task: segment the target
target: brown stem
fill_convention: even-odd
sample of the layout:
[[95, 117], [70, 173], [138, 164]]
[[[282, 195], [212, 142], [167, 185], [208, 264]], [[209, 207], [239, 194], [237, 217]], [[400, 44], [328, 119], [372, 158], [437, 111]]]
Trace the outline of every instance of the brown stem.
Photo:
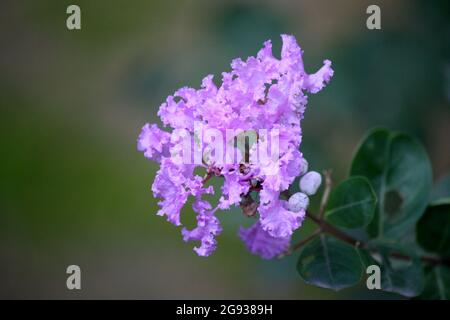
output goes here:
[[203, 178], [202, 183], [204, 184], [212, 178], [213, 174], [210, 170]]
[[[278, 256], [279, 259], [301, 248], [306, 243], [313, 239], [320, 233], [325, 232], [349, 244], [358, 248], [367, 248], [367, 244], [345, 233], [339, 229], [327, 223], [323, 218], [324, 207], [326, 206], [331, 188], [331, 171], [325, 171], [325, 189], [324, 193], [328, 191], [328, 195], [322, 197], [321, 206], [320, 205], [322, 214], [317, 217], [309, 212], [306, 212], [306, 217], [310, 218], [314, 222], [320, 227], [309, 236], [294, 245], [285, 253]], [[434, 265], [444, 265], [450, 267], [450, 258], [442, 258], [431, 256], [420, 256], [420, 261]], [[408, 256], [398, 252], [392, 252], [389, 256], [401, 260], [409, 260], [412, 259]], [[280, 194], [288, 200], [291, 195], [289, 190], [285, 190]], [[259, 192], [262, 188], [256, 188], [252, 190]]]
[[[430, 256], [421, 256], [420, 259], [423, 262], [428, 263], [432, 265], [444, 265], [450, 267], [450, 260], [448, 259]], [[410, 260], [411, 258], [406, 255], [397, 252], [393, 252], [389, 255], [392, 257], [401, 260]]]
[[307, 237], [303, 239], [296, 244], [291, 248], [291, 251], [293, 251], [297, 250], [303, 246], [305, 244], [314, 238], [321, 233], [322, 233], [322, 230], [320, 229], [316, 229], [314, 232]]
[[[305, 214], [309, 218], [319, 226], [319, 230], [327, 233], [353, 246], [367, 249], [367, 244], [359, 240], [352, 237], [331, 225], [325, 221], [308, 212]], [[420, 259], [422, 261], [434, 265], [443, 265], [450, 266], [450, 259], [441, 258], [432, 256], [421, 256]], [[389, 255], [392, 257], [401, 260], [409, 260], [412, 259], [408, 256], [398, 252], [393, 252]], [[291, 252], [296, 250], [301, 247], [300, 242], [292, 247]], [[315, 237], [318, 234], [314, 234]]]
[[319, 218], [322, 219], [324, 215], [325, 211], [325, 208], [328, 202], [328, 200], [330, 193], [332, 185], [331, 174], [331, 170], [326, 170], [324, 171], [325, 181], [325, 187], [321, 201], [320, 205], [319, 214]]
[[214, 170], [209, 170], [209, 168], [207, 172], [204, 176], [202, 182], [204, 184], [210, 180], [211, 178], [215, 176], [216, 177], [222, 177], [224, 176], [218, 173], [214, 172]]
[[319, 218], [312, 214], [308, 212], [306, 212], [306, 216], [316, 223], [319, 227], [319, 228], [325, 232], [330, 234], [341, 240], [350, 244], [354, 246], [361, 246], [361, 242], [358, 240], [348, 235], [340, 230], [329, 224], [324, 220]]
[[290, 248], [285, 252], [280, 254], [277, 258], [280, 259], [291, 254], [295, 251], [299, 249], [305, 244], [316, 237], [318, 235], [323, 231], [320, 229], [316, 229], [314, 232], [305, 238], [301, 240], [292, 247]]

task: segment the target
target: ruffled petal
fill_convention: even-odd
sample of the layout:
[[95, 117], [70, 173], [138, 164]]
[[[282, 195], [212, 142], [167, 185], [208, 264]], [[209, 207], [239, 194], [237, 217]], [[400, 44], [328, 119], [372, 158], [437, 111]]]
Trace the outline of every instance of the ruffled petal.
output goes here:
[[156, 124], [145, 124], [141, 131], [137, 141], [137, 150], [144, 152], [144, 156], [149, 159], [159, 162], [163, 153], [167, 153], [169, 141], [170, 141], [170, 134], [159, 129]]
[[276, 200], [266, 205], [262, 205], [258, 208], [260, 215], [260, 220], [262, 228], [272, 236], [276, 238], [282, 238], [291, 236], [294, 231], [300, 227], [303, 220], [305, 216], [305, 210], [301, 210], [298, 212], [292, 212], [287, 209], [288, 205], [287, 201], [283, 200]]
[[240, 237], [244, 242], [249, 251], [254, 254], [258, 255], [264, 259], [271, 259], [287, 251], [289, 247], [290, 241], [290, 236], [286, 237], [276, 238], [272, 236], [266, 231], [262, 228], [260, 222], [258, 221], [249, 228], [247, 229], [241, 227], [239, 234]]
[[195, 247], [194, 250], [199, 256], [208, 256], [215, 251], [217, 244], [215, 237], [221, 233], [222, 229], [219, 221], [214, 215], [211, 211], [211, 206], [208, 202], [198, 199], [193, 205], [194, 211], [198, 213], [197, 218], [197, 227], [190, 231], [183, 227], [182, 233], [184, 241], [200, 241], [200, 246]]
[[305, 89], [309, 92], [314, 94], [318, 92], [324, 88], [325, 86], [330, 80], [334, 73], [334, 71], [331, 67], [331, 61], [329, 60], [325, 60], [323, 66], [315, 73], [307, 76], [305, 80]]

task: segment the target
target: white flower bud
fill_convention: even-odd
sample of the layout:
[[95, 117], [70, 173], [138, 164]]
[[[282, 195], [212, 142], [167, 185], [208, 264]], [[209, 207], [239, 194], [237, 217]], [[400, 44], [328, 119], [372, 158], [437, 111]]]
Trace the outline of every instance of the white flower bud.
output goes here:
[[290, 211], [294, 212], [298, 212], [302, 210], [307, 208], [309, 204], [309, 199], [307, 195], [301, 192], [299, 192], [294, 194], [289, 198], [288, 203], [288, 207]]
[[308, 172], [308, 168], [309, 166], [307, 160], [304, 158], [302, 158], [301, 161], [301, 166], [299, 176], [303, 176], [304, 174]]
[[300, 190], [308, 195], [314, 195], [317, 191], [321, 184], [322, 180], [322, 178], [320, 174], [314, 171], [311, 171], [306, 174], [300, 179], [300, 185], [299, 183]]

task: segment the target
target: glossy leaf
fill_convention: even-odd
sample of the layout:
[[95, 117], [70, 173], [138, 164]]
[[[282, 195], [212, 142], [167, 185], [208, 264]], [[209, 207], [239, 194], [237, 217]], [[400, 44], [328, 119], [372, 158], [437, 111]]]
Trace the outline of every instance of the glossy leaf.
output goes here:
[[[392, 243], [387, 243], [379, 242], [370, 244], [370, 251], [375, 252], [372, 256], [372, 263], [375, 263], [379, 265], [381, 270], [381, 289], [385, 291], [399, 294], [408, 297], [415, 297], [422, 293], [424, 288], [425, 282], [422, 266], [420, 259], [409, 250]], [[368, 261], [366, 256], [366, 263]]]
[[373, 218], [376, 205], [376, 196], [368, 180], [363, 177], [351, 177], [343, 182], [334, 189], [332, 191], [325, 212], [325, 216], [328, 221], [334, 225], [345, 228], [350, 229], [358, 228], [367, 226]]
[[417, 297], [418, 299], [435, 300], [450, 300], [450, 268], [443, 266], [428, 266], [425, 270], [425, 278], [426, 284], [424, 289], [421, 295]]
[[450, 256], [450, 198], [445, 198], [447, 199], [436, 200], [433, 205], [429, 206], [423, 216], [419, 221], [417, 225], [417, 242], [426, 250], [444, 256]]
[[305, 245], [300, 252], [297, 269], [302, 279], [307, 283], [324, 288], [330, 288], [335, 290], [339, 290], [354, 285], [361, 279], [362, 271], [362, 265], [358, 253], [354, 247], [343, 242], [335, 238], [322, 234]]
[[367, 228], [370, 237], [381, 237], [397, 239], [402, 236], [413, 227], [423, 213], [428, 202], [431, 188], [432, 176], [431, 168], [427, 154], [419, 143], [407, 135], [396, 133], [383, 129], [375, 129], [364, 140], [357, 151], [352, 163], [350, 172], [352, 176], [365, 176], [370, 182], [377, 195], [378, 200], [374, 218]]

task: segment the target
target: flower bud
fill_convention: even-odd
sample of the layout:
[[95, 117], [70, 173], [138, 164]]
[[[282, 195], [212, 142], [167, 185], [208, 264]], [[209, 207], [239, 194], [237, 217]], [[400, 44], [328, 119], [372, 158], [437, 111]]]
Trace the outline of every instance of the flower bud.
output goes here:
[[300, 185], [299, 183], [300, 190], [308, 195], [314, 195], [317, 191], [321, 184], [322, 180], [321, 175], [315, 171], [311, 171], [306, 174], [300, 179]]
[[308, 165], [309, 167], [307, 160], [304, 158], [302, 158], [301, 161], [301, 166], [299, 176], [303, 176], [304, 174], [308, 172]]
[[301, 192], [299, 192], [294, 194], [289, 198], [288, 203], [288, 207], [290, 211], [294, 212], [298, 212], [302, 210], [307, 208], [309, 204], [309, 199], [307, 195]]

